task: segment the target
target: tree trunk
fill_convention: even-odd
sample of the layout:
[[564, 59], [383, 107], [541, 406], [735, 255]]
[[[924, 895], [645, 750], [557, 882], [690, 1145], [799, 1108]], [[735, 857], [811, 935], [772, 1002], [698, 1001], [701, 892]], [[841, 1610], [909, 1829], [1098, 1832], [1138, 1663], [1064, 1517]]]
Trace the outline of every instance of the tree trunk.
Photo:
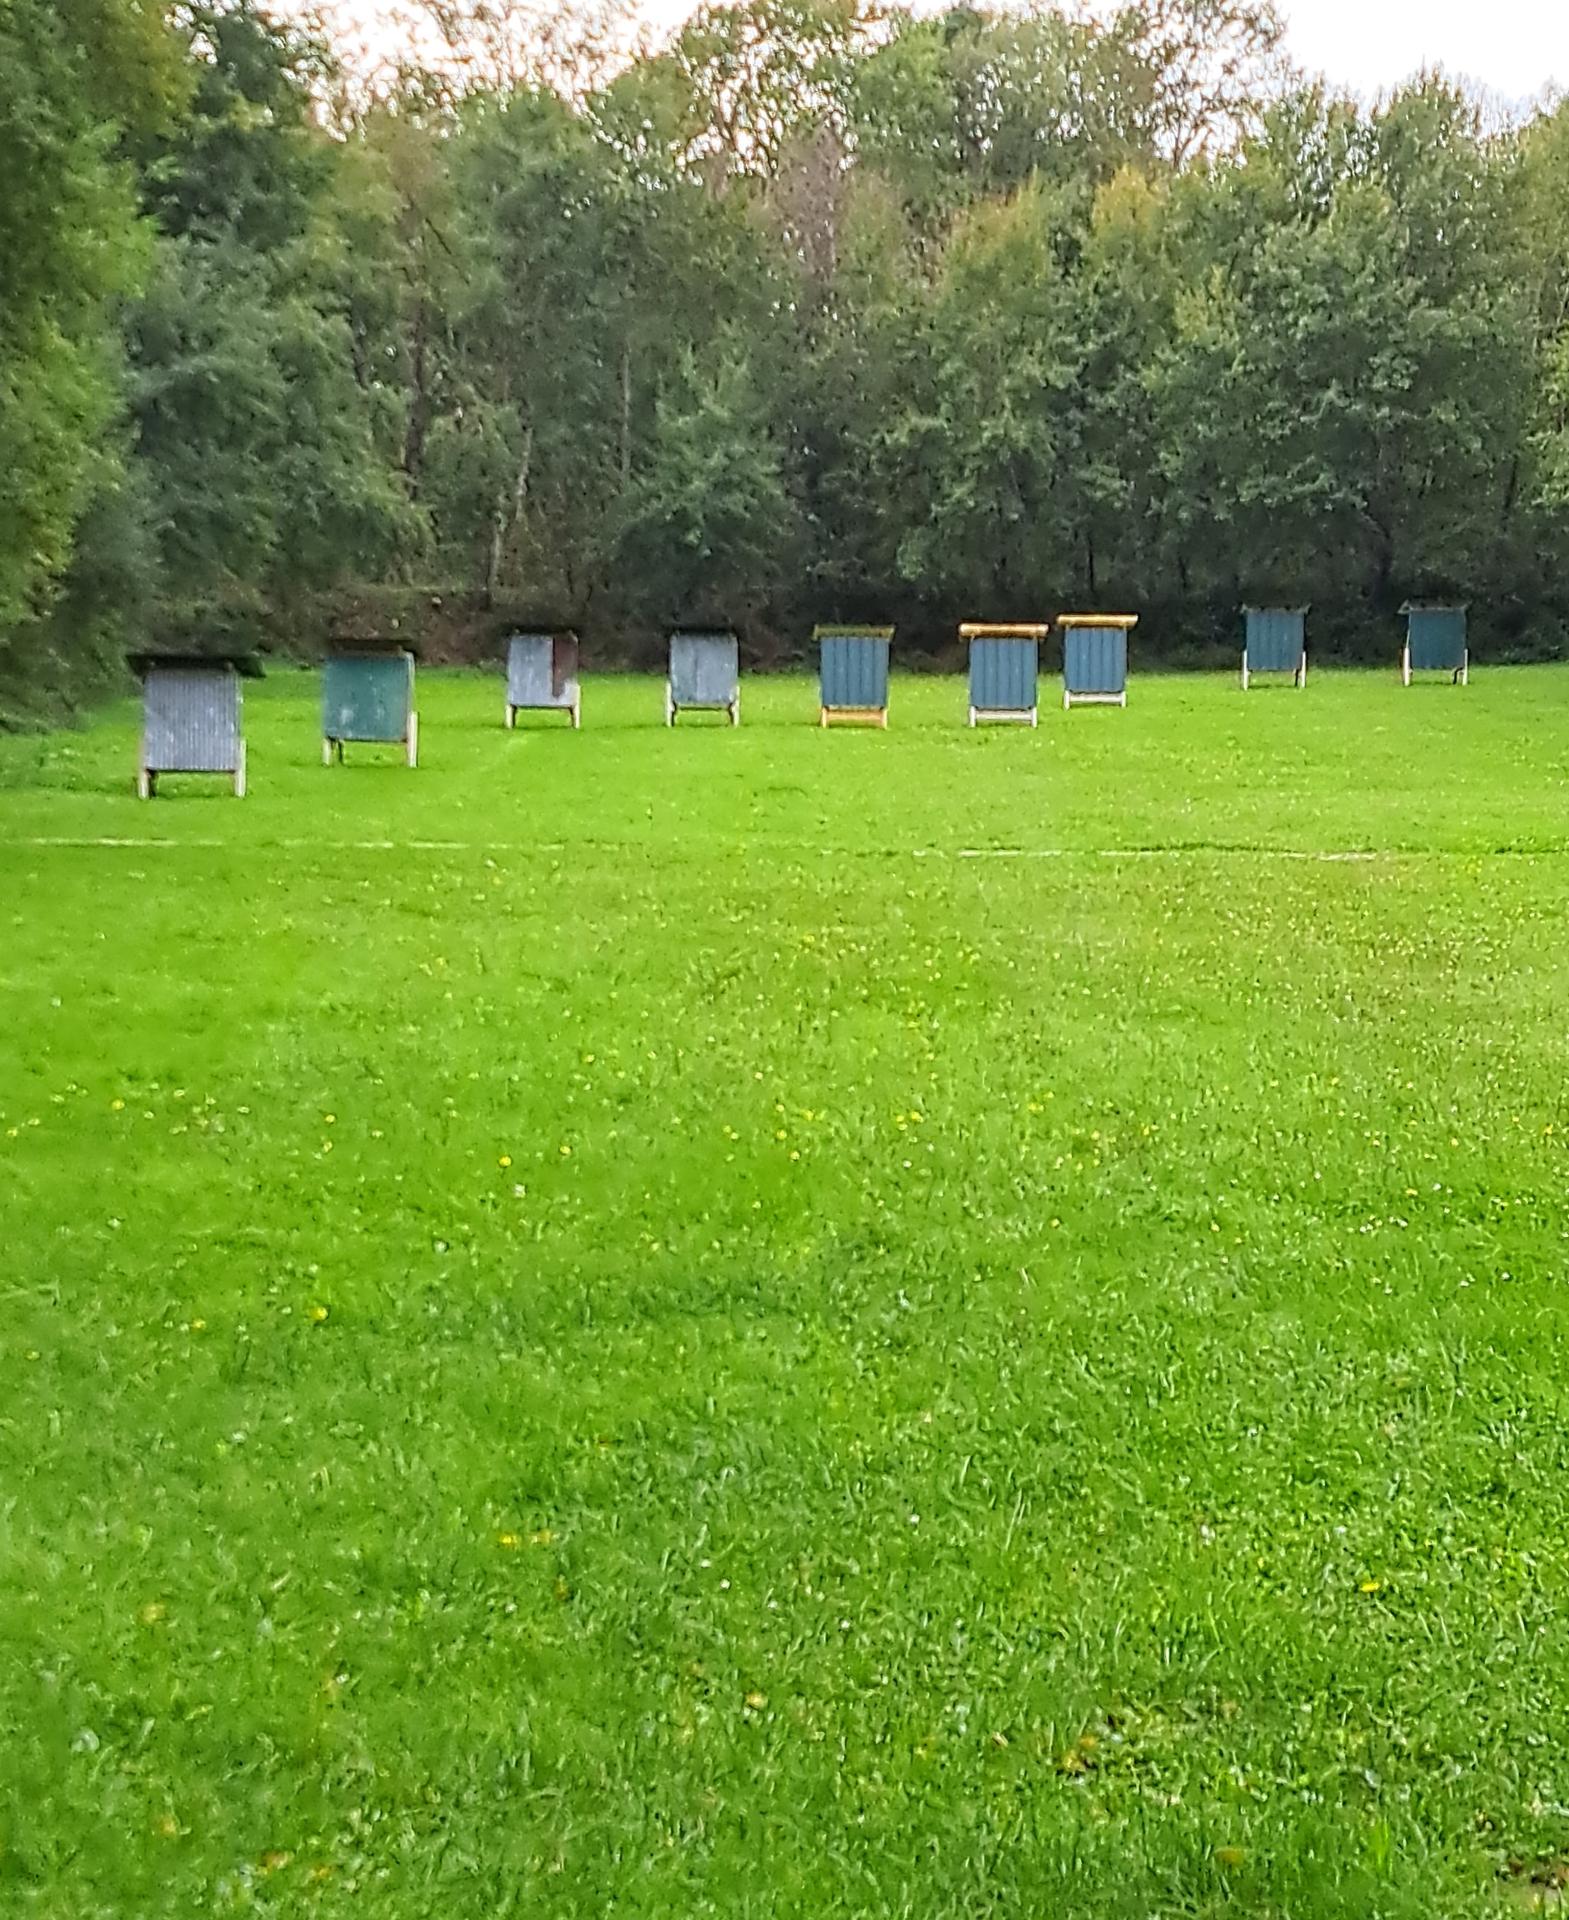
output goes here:
[[1369, 513], [1366, 517], [1375, 534], [1374, 563], [1374, 598], [1379, 605], [1386, 605], [1393, 600], [1392, 590], [1394, 575], [1394, 543], [1389, 530]]
[[534, 430], [531, 424], [525, 431], [519, 464], [509, 496], [504, 495], [497, 503], [493, 518], [485, 591], [486, 608], [493, 607], [498, 589], [506, 543], [522, 516], [526, 505], [530, 474]]
[[422, 295], [416, 302], [410, 346], [410, 382], [411, 396], [403, 446], [402, 463], [411, 498], [418, 499], [426, 443], [431, 417], [431, 406], [428, 387], [427, 303]]
[[620, 373], [621, 385], [620, 461], [620, 477], [623, 490], [629, 484], [632, 460], [631, 439], [632, 409], [631, 342], [623, 342]]
[[1521, 462], [1517, 454], [1510, 462], [1500, 516], [1500, 529], [1507, 531], [1512, 520], [1518, 497]]

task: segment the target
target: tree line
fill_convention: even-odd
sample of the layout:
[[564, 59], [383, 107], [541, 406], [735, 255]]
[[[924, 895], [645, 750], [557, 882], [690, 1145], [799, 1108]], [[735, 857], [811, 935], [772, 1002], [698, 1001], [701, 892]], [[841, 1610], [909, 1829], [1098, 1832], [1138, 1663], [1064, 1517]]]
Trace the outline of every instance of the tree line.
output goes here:
[[367, 82], [340, 69], [328, 44], [249, 1], [7, 0], [0, 33], [0, 723], [61, 711], [105, 688], [136, 645], [313, 647], [339, 619], [419, 634], [448, 651], [486, 647], [514, 620], [578, 624], [611, 656], [639, 659], [666, 622], [727, 619], [762, 658], [787, 658], [816, 619], [897, 620], [914, 646], [938, 646], [959, 619], [1041, 618], [1069, 605], [1144, 611], [1143, 646], [1175, 659], [1232, 634], [1240, 601], [1314, 602], [1331, 648], [1367, 645], [1406, 596], [1466, 598], [1495, 646], [1550, 654], [1564, 637], [1561, 567], [1569, 506], [1569, 105], [1501, 124], [1436, 74], [1367, 107], [1289, 69], [1269, 0], [1136, 0], [1102, 9], [881, 15], [859, 0], [753, 0], [702, 9], [669, 45], [626, 53], [615, 26], [494, 0], [428, 0], [429, 26], [449, 55]]

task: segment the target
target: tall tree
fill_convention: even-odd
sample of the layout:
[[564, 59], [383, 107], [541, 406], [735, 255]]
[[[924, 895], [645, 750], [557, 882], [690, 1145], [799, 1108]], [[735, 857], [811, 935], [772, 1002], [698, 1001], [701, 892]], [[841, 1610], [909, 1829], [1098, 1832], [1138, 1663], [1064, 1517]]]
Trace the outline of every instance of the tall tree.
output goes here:
[[1000, 204], [979, 207], [957, 230], [944, 256], [927, 311], [902, 330], [907, 395], [878, 436], [879, 480], [901, 503], [905, 522], [897, 553], [904, 578], [940, 604], [968, 603], [991, 615], [1017, 605], [1039, 608], [1054, 583], [1072, 573], [1075, 530], [1065, 483], [1080, 455], [1082, 348], [1071, 265], [1076, 242], [1072, 211], [1060, 194], [1035, 186]]
[[684, 159], [692, 164], [711, 160], [719, 171], [766, 177], [773, 175], [792, 136], [824, 126], [842, 127], [847, 116], [853, 61], [868, 26], [860, 0], [723, 0], [696, 11], [661, 58], [678, 78], [684, 94]]
[[1516, 302], [1495, 288], [1491, 250], [1495, 185], [1468, 111], [1452, 92], [1431, 82], [1400, 94], [1347, 141], [1345, 115], [1316, 96], [1310, 114], [1291, 102], [1234, 170], [1223, 170], [1205, 216], [1209, 245], [1197, 254], [1156, 383], [1164, 421], [1164, 468], [1178, 540], [1216, 586], [1306, 591], [1330, 572], [1348, 589], [1387, 597], [1412, 590], [1458, 589], [1472, 568], [1487, 566], [1511, 492], [1510, 451], [1520, 443], [1519, 396], [1531, 382]]
[[1173, 166], [1180, 168], [1197, 156], [1231, 148], [1239, 137], [1257, 129], [1263, 107], [1288, 69], [1283, 52], [1284, 29], [1274, 0], [1139, 0], [1118, 10], [1111, 24], [1109, 39], [1133, 56], [1134, 70], [1143, 72], [1143, 110], [1150, 138]]
[[105, 503], [100, 524], [108, 526], [110, 500], [123, 485], [122, 440], [114, 425], [121, 405], [116, 309], [140, 284], [149, 257], [128, 170], [117, 154], [121, 139], [163, 121], [178, 101], [183, 80], [159, 10], [132, 0], [10, 0], [0, 11], [0, 244], [5, 293], [0, 302], [0, 681], [65, 692], [75, 673], [68, 634], [39, 623], [70, 567], [78, 524], [96, 501]]
[[324, 50], [307, 36], [276, 23], [252, 0], [216, 0], [180, 9], [179, 19], [196, 82], [187, 113], [139, 154], [147, 203], [161, 229], [155, 281], [130, 325], [134, 412], [163, 571], [166, 627], [192, 636], [254, 622], [272, 605], [349, 575], [379, 572], [417, 529], [390, 457], [400, 436], [355, 323], [363, 318], [362, 257], [347, 245], [346, 220], [356, 219], [361, 243], [370, 213], [363, 198], [337, 199], [344, 160], [313, 118], [313, 88], [330, 67]]
[[427, 495], [446, 549], [488, 594], [522, 587], [577, 609], [601, 558], [603, 521], [619, 470], [619, 358], [613, 318], [623, 266], [608, 161], [582, 116], [548, 90], [518, 90], [500, 104], [478, 98], [461, 113], [451, 148], [454, 259], [444, 320], [449, 342], [449, 403], [430, 425]]
[[663, 379], [655, 404], [653, 427], [621, 516], [616, 562], [638, 581], [644, 612], [662, 621], [686, 618], [733, 620], [769, 602], [792, 556], [794, 509], [785, 477], [783, 451], [770, 432], [767, 405], [743, 340], [728, 340], [703, 364], [689, 355]]

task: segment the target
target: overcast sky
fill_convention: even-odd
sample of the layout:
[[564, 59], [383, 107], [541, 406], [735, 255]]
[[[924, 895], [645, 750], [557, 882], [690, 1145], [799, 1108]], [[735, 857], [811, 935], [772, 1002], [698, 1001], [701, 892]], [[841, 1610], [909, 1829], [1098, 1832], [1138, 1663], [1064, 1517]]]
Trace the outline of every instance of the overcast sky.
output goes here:
[[1288, 0], [1283, 7], [1292, 52], [1302, 65], [1368, 94], [1401, 81], [1423, 65], [1439, 65], [1510, 99], [1532, 99], [1550, 84], [1569, 85], [1569, 7], [1564, 0]]
[[[1549, 84], [1569, 89], [1569, 0], [1282, 0], [1291, 51], [1302, 66], [1368, 95], [1397, 83], [1424, 66], [1441, 65], [1454, 76], [1469, 79], [1511, 102], [1532, 100]], [[641, 0], [641, 12], [652, 26], [672, 27], [693, 9], [693, 0]], [[358, 17], [368, 23], [392, 10], [396, 0], [327, 0], [328, 8], [344, 18]], [[306, 0], [278, 0], [285, 10]], [[935, 10], [933, 0], [925, 0], [922, 11]]]

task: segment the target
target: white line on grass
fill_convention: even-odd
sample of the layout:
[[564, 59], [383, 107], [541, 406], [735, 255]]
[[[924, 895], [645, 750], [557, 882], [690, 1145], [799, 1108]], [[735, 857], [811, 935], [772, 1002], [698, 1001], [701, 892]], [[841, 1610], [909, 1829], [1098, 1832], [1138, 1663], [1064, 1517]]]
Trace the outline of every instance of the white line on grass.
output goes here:
[[[1369, 862], [1392, 856], [1373, 851], [1312, 851], [1281, 849], [1263, 849], [1229, 846], [1222, 847], [1133, 848], [1129, 849], [960, 849], [952, 857], [963, 860], [1014, 859], [1056, 859], [1074, 857], [1095, 857], [1123, 861], [1146, 859], [1176, 859], [1200, 855], [1207, 858], [1231, 857], [1341, 863]], [[941, 850], [936, 850], [936, 858], [949, 857]]]
[[270, 849], [292, 851], [311, 850], [373, 852], [419, 851], [484, 852], [519, 850], [513, 842], [478, 843], [441, 840], [406, 840], [326, 841], [319, 838], [289, 838], [252, 843], [239, 840], [189, 837], [180, 839], [127, 837], [58, 836], [32, 836], [0, 839], [0, 848], [121, 849], [144, 851], [208, 850], [265, 851]]
[[[328, 841], [320, 838], [288, 838], [260, 842], [190, 837], [179, 839], [121, 836], [60, 836], [0, 838], [0, 848], [161, 851], [197, 850], [204, 851], [437, 852], [489, 854], [561, 854], [587, 846], [615, 852], [621, 843], [532, 843], [526, 846], [510, 841], [465, 841], [425, 839]], [[1237, 858], [1316, 863], [1368, 863], [1390, 858], [1476, 857], [1473, 850], [1429, 849], [1375, 851], [1278, 849], [1230, 845], [1222, 847], [1189, 846], [1166, 848], [919, 848], [907, 850], [911, 858], [966, 861], [1096, 859], [1117, 861]], [[861, 852], [880, 853], [883, 849], [818, 848], [825, 857]]]

